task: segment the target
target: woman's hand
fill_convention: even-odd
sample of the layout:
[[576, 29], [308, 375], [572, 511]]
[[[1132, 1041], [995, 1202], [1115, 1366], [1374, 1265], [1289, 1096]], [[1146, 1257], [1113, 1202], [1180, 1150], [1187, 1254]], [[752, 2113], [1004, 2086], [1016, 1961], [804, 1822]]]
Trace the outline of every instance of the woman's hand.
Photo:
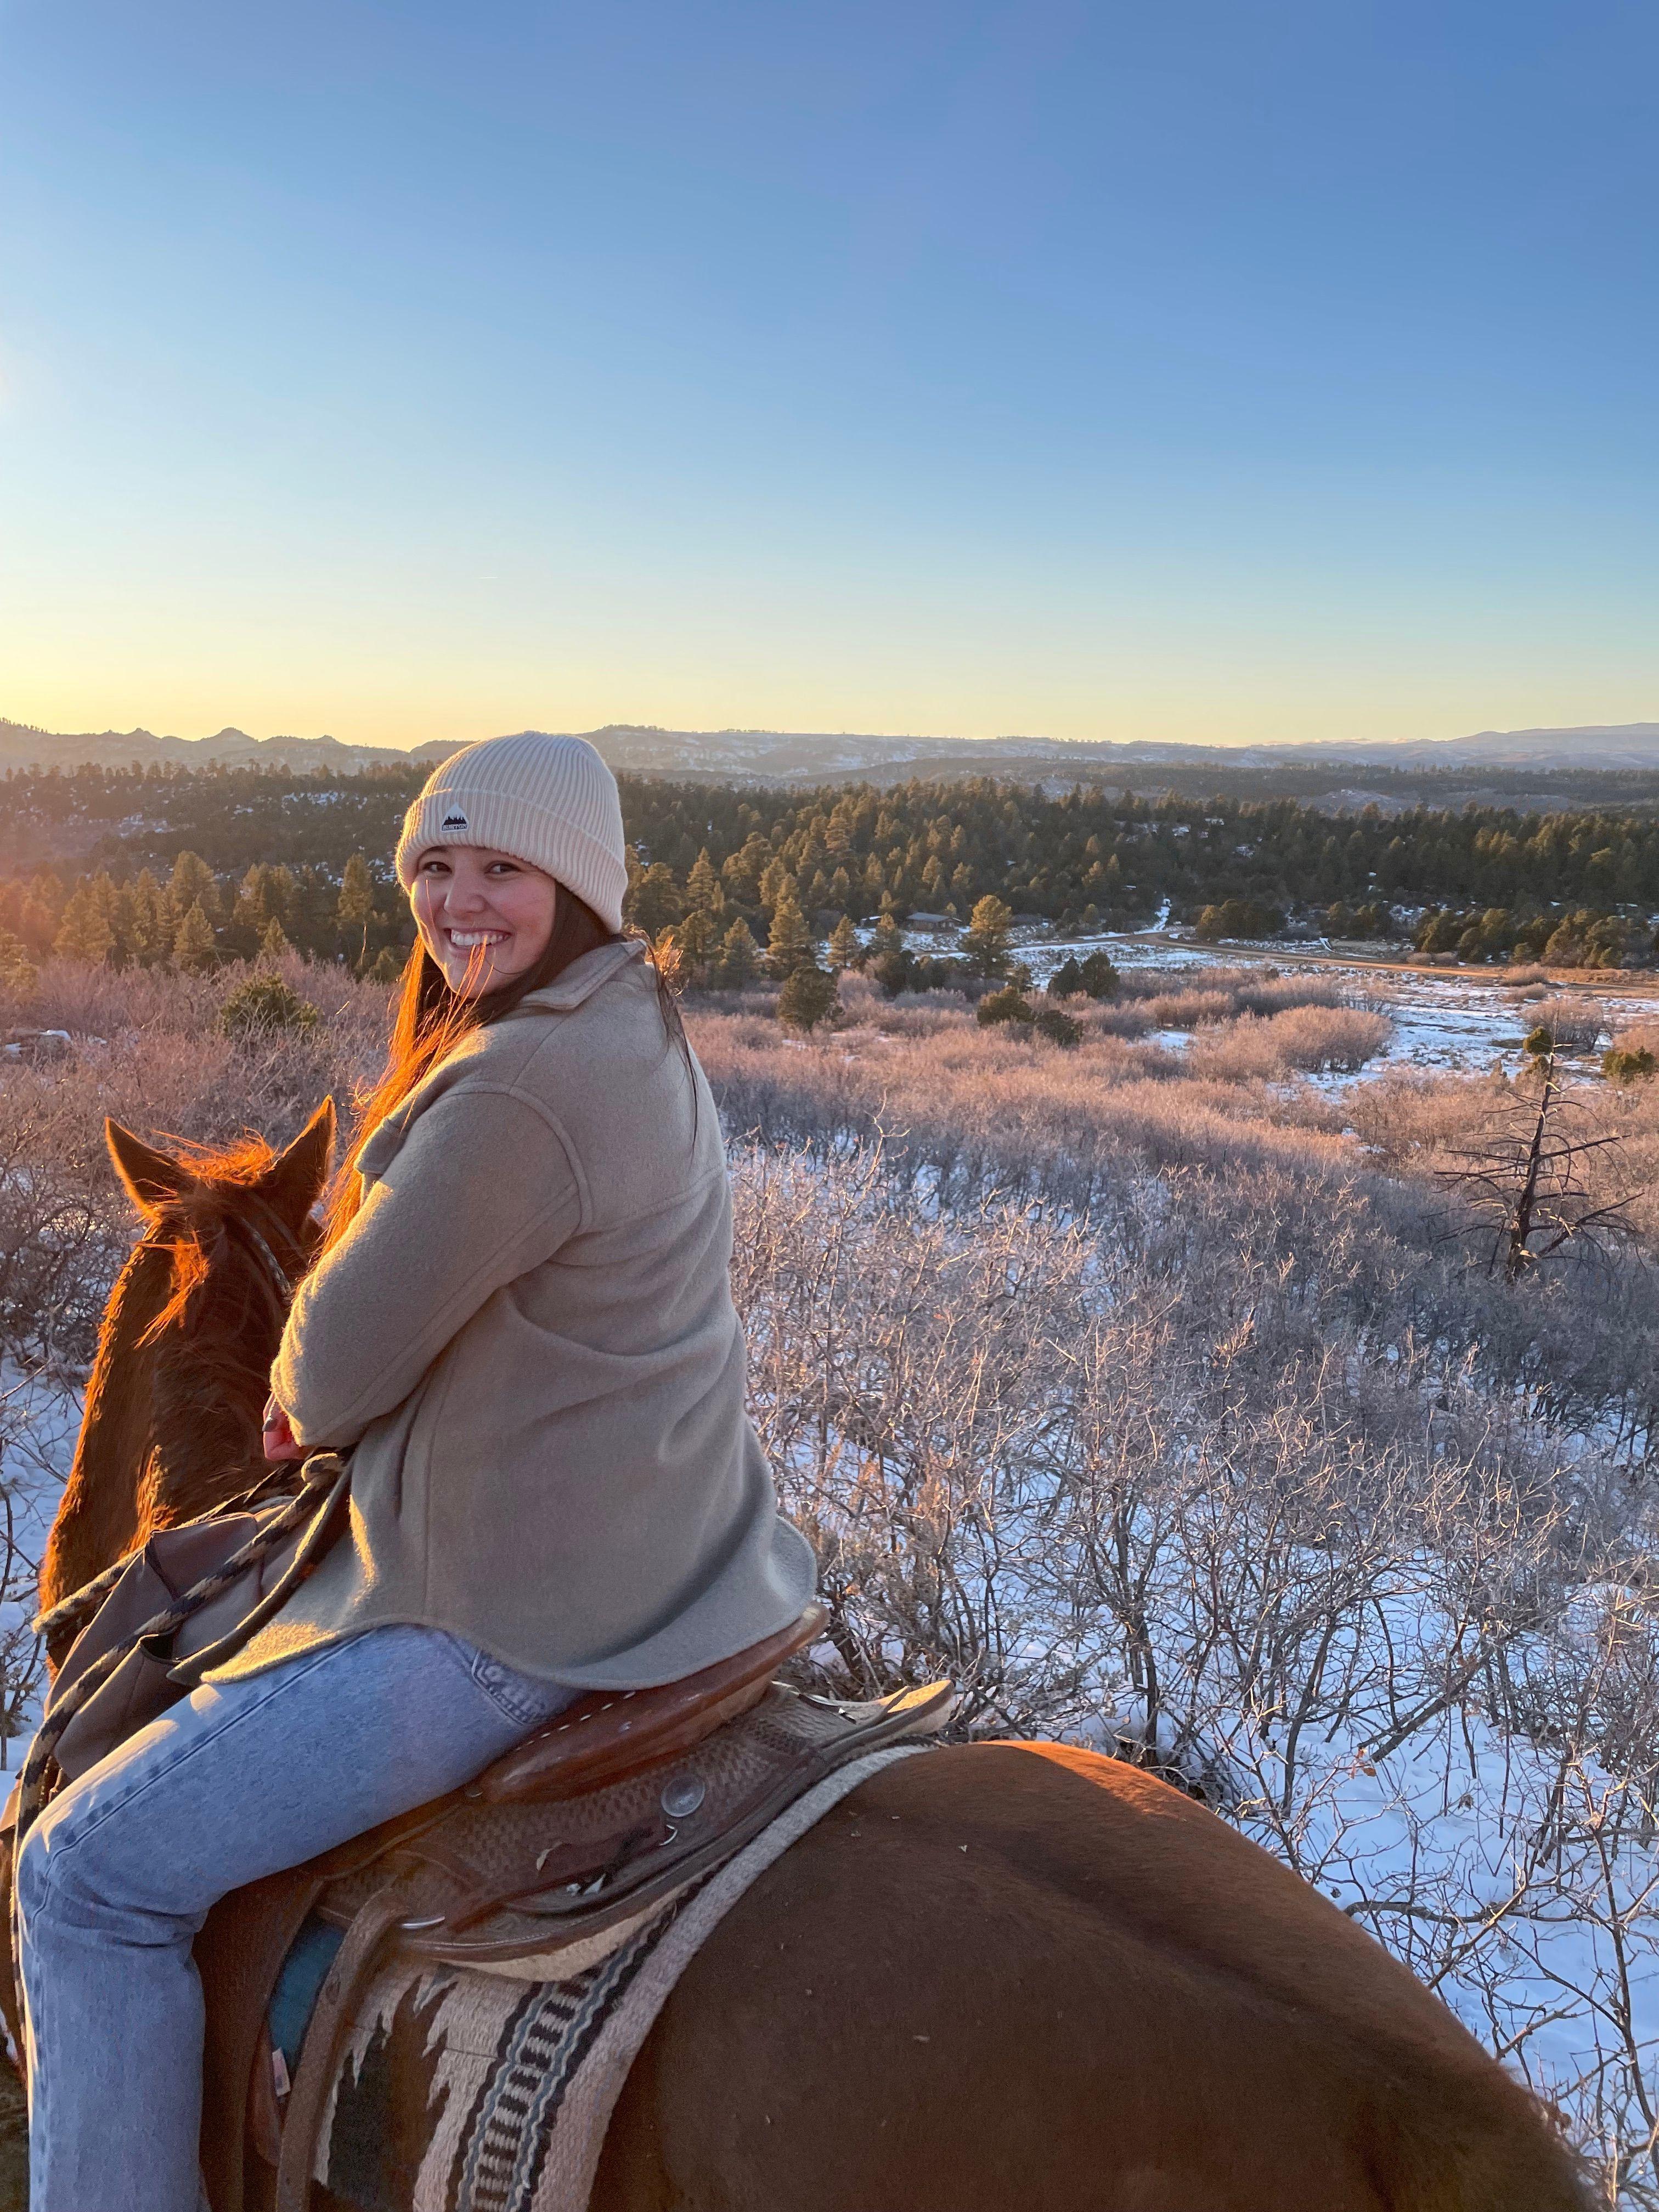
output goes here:
[[307, 1449], [295, 1438], [287, 1413], [273, 1396], [268, 1398], [264, 1413], [262, 1437], [264, 1454], [268, 1462], [277, 1462], [303, 1460]]

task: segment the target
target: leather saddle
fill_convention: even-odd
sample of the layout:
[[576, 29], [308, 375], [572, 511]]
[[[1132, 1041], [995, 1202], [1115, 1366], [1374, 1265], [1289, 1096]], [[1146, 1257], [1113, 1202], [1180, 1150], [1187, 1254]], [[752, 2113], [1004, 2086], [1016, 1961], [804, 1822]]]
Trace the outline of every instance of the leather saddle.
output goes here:
[[[775, 1680], [779, 1667], [821, 1632], [828, 1613], [815, 1603], [786, 1630], [696, 1675], [659, 1688], [586, 1694], [456, 1792], [379, 1827], [316, 1860], [234, 1893], [213, 1909], [196, 1942], [207, 2011], [202, 2146], [204, 2172], [214, 2212], [242, 2212], [244, 2160], [249, 2143], [279, 2170], [278, 2209], [305, 2203], [313, 2153], [338, 2044], [368, 1978], [392, 1950], [457, 1966], [510, 1963], [528, 1980], [558, 1978], [561, 1953], [629, 1926], [723, 1863], [819, 1779], [865, 1751], [943, 1727], [955, 1698], [945, 1682], [860, 1706], [800, 1695]], [[316, 1999], [288, 2097], [283, 2100], [266, 2021], [277, 1978], [301, 1929], [319, 1921], [343, 1932]]]

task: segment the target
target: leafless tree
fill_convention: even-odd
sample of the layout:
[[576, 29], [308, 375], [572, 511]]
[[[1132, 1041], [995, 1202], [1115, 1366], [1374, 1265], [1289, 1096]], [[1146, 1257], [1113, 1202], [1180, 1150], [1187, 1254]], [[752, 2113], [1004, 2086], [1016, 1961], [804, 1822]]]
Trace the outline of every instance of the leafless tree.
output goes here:
[[1553, 1055], [1542, 1055], [1531, 1079], [1535, 1096], [1519, 1091], [1496, 1111], [1488, 1127], [1456, 1162], [1438, 1170], [1440, 1180], [1468, 1200], [1484, 1229], [1493, 1233], [1491, 1266], [1513, 1284], [1571, 1244], [1577, 1256], [1604, 1253], [1613, 1241], [1636, 1234], [1623, 1193], [1609, 1198], [1593, 1187], [1588, 1170], [1600, 1155], [1616, 1155], [1622, 1143], [1620, 1132], [1595, 1125], [1584, 1101], [1567, 1091], [1558, 1075]]

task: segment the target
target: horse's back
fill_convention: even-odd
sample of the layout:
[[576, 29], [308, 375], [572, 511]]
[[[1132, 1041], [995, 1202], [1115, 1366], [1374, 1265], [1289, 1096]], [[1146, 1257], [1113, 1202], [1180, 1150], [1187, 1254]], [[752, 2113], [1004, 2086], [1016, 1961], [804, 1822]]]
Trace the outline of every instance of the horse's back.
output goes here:
[[1030, 2205], [1049, 2212], [1565, 2212], [1587, 2202], [1570, 2160], [1528, 2097], [1395, 1960], [1318, 1893], [1205, 1809], [1126, 1765], [1059, 1747], [971, 1746], [897, 1762], [860, 1787], [779, 1860], [723, 1921], [682, 1978], [633, 2069], [611, 2128], [591, 2212], [977, 2212]]

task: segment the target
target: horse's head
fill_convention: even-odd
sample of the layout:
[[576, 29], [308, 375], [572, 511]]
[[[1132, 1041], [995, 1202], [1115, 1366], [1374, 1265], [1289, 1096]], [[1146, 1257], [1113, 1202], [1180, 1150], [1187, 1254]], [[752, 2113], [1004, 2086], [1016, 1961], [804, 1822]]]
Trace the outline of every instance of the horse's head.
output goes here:
[[336, 1124], [331, 1100], [326, 1101], [282, 1153], [256, 1138], [219, 1152], [191, 1146], [176, 1155], [157, 1150], [112, 1121], [106, 1132], [115, 1169], [142, 1216], [142, 1234], [106, 1304], [74, 1462], [41, 1565], [40, 1601], [50, 1608], [155, 1529], [198, 1515], [249, 1486], [263, 1467], [259, 1434], [269, 1371], [295, 1284], [314, 1255], [321, 1233], [312, 1214], [326, 1181]]

